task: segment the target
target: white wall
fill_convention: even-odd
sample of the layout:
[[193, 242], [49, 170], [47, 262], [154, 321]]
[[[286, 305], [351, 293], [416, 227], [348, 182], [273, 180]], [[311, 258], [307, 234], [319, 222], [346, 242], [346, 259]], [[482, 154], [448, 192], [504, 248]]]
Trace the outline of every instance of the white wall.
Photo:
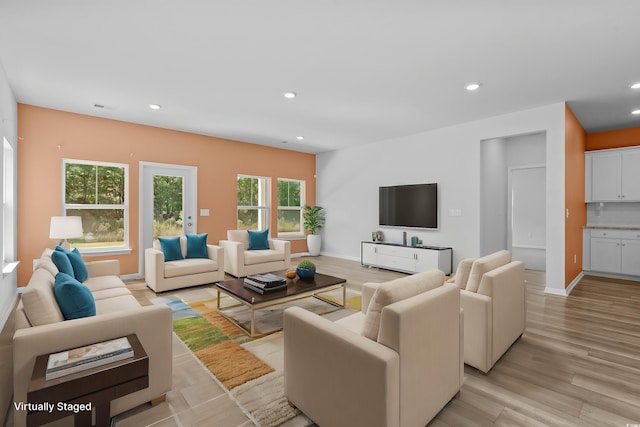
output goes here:
[[[4, 137], [13, 148], [14, 156], [13, 191], [15, 195], [17, 187], [16, 185], [17, 141], [17, 105], [7, 80], [2, 64], [0, 62], [0, 144], [4, 144]], [[6, 411], [10, 405], [13, 389], [12, 373], [13, 367], [12, 346], [3, 340], [11, 340], [13, 334], [6, 330], [5, 333], [0, 335], [3, 342], [0, 343], [0, 425], [4, 425]], [[0, 332], [7, 324], [7, 328], [13, 327], [12, 322], [7, 322], [8, 317], [17, 299], [17, 278], [15, 270], [12, 274], [2, 274], [2, 281], [0, 285]], [[10, 217], [13, 223], [9, 233], [5, 233], [2, 226], [2, 219], [5, 214], [3, 207], [0, 207], [0, 236], [3, 246], [8, 244], [11, 258], [16, 252], [16, 213], [15, 205]], [[0, 174], [0, 193], [5, 184], [4, 156], [0, 162], [2, 170]], [[0, 261], [4, 260], [6, 254], [2, 253]]]
[[[323, 231], [323, 254], [359, 260], [360, 242], [371, 238], [371, 231], [378, 229], [378, 186], [386, 185], [434, 182], [439, 183], [440, 213], [440, 230], [409, 230], [408, 235], [417, 235], [426, 245], [453, 246], [454, 267], [462, 258], [480, 256], [480, 141], [514, 135], [547, 132], [546, 162], [547, 166], [547, 292], [565, 295], [564, 276], [564, 102], [551, 105], [390, 140], [319, 154], [317, 158], [317, 203], [325, 208], [327, 221]], [[402, 242], [402, 229], [383, 229], [387, 241]], [[460, 210], [461, 216], [450, 216], [452, 210]]]

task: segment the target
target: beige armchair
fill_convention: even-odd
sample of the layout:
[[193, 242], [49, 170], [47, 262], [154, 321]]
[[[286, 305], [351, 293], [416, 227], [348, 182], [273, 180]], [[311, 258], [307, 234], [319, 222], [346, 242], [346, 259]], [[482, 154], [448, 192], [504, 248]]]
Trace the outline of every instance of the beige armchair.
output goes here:
[[268, 249], [253, 250], [249, 250], [249, 236], [247, 230], [227, 230], [227, 240], [220, 240], [219, 244], [224, 250], [224, 271], [236, 277], [244, 277], [250, 275], [288, 269], [290, 265], [291, 250], [289, 241], [274, 239], [268, 239]]
[[434, 270], [383, 283], [363, 285], [363, 311], [334, 322], [298, 307], [287, 308], [284, 313], [284, 350], [285, 396], [319, 426], [406, 427], [423, 427], [459, 392], [463, 379], [462, 326], [462, 312], [459, 305], [460, 291], [452, 284], [443, 284], [444, 275], [442, 271]]
[[526, 327], [526, 292], [524, 276], [524, 263], [520, 261], [511, 261], [511, 253], [507, 251], [499, 251], [490, 255], [476, 259], [466, 259], [461, 261], [455, 274], [455, 282], [461, 289], [461, 306], [464, 311], [464, 362], [484, 373], [488, 372], [500, 358], [523, 333]]
[[166, 261], [158, 240], [153, 241], [153, 247], [145, 249], [145, 282], [155, 292], [160, 292], [216, 282], [224, 280], [224, 252], [222, 248], [216, 245], [207, 244], [207, 258], [184, 258], [187, 254], [185, 236], [180, 236], [180, 243], [183, 259], [172, 261]]

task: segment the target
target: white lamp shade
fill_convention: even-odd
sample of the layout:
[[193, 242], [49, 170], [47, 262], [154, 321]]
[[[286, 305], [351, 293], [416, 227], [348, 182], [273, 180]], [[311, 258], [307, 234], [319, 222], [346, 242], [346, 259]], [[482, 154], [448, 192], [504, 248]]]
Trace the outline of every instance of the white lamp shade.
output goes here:
[[78, 238], [83, 236], [82, 220], [80, 216], [55, 216], [51, 217], [49, 238], [54, 239], [65, 239]]

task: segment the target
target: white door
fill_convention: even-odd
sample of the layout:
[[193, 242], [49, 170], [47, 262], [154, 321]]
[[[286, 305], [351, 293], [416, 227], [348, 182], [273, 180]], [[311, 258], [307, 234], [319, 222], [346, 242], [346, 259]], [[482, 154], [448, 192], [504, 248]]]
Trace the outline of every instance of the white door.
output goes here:
[[153, 240], [159, 236], [177, 235], [197, 232], [196, 214], [197, 204], [197, 167], [144, 162], [140, 162], [140, 248], [139, 269], [144, 275], [144, 250], [153, 246]]
[[527, 269], [543, 271], [546, 269], [546, 166], [526, 166], [526, 167], [509, 168], [509, 198], [508, 213], [510, 220], [508, 227], [508, 243], [514, 260], [520, 260], [524, 262]]

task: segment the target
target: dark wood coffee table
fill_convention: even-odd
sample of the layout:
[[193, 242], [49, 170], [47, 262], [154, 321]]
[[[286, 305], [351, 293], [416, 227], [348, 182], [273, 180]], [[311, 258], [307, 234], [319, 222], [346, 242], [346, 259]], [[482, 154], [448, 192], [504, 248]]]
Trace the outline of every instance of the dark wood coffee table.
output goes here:
[[[282, 329], [278, 329], [264, 334], [256, 334], [255, 329], [255, 311], [264, 308], [269, 307], [312, 296], [335, 306], [342, 308], [346, 307], [346, 280], [337, 277], [316, 273], [313, 280], [287, 279], [287, 289], [261, 294], [244, 287], [244, 278], [240, 278], [222, 281], [216, 284], [218, 295], [217, 306], [218, 312], [237, 326], [250, 336], [255, 337], [266, 335]], [[247, 306], [251, 311], [250, 327], [246, 328], [224, 311], [241, 305]], [[342, 304], [322, 297], [319, 293], [337, 289], [342, 288]], [[220, 307], [220, 293], [227, 295], [238, 301], [240, 304], [224, 307]], [[286, 271], [277, 271], [272, 273], [285, 278]]]

